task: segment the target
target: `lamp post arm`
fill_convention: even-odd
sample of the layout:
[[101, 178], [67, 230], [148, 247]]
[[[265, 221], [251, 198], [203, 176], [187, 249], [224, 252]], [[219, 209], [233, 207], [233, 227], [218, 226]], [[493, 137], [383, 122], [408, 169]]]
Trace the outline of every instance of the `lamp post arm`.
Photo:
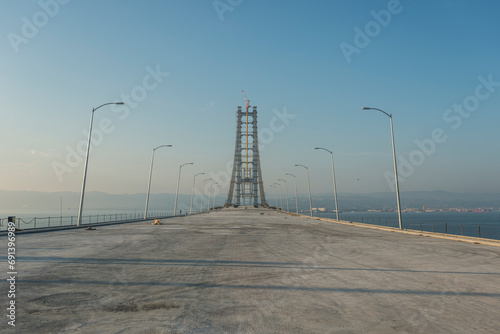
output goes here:
[[113, 104], [118, 105], [122, 105], [125, 103], [121, 102], [108, 102], [110, 103], [105, 103], [95, 108], [93, 108], [93, 112], [94, 111], [104, 106]]
[[375, 110], [379, 111], [383, 113], [387, 116], [391, 118], [392, 118], [392, 114], [388, 114], [388, 113], [378, 108], [366, 107], [361, 108], [364, 110]]
[[317, 147], [314, 148], [318, 150], [323, 150], [329, 152], [331, 154], [333, 154], [333, 152], [325, 148]]
[[172, 147], [172, 145], [161, 145], [153, 149], [153, 151], [163, 147]]

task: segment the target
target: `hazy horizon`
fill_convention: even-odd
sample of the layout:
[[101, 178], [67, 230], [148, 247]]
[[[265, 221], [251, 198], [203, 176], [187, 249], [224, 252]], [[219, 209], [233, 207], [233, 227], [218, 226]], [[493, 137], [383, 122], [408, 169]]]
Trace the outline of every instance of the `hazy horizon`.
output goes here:
[[[55, 211], [76, 212], [78, 208], [80, 193], [76, 192], [56, 192], [52, 193], [24, 191], [0, 191], [0, 211], [10, 214], [17, 212]], [[444, 208], [448, 207], [461, 208], [491, 208], [495, 210], [500, 210], [500, 193], [492, 194], [463, 194], [440, 191], [434, 192], [417, 192], [405, 192], [401, 194], [403, 208], [422, 208], [425, 204], [426, 208]], [[114, 210], [143, 210], [145, 203], [145, 193], [127, 194], [110, 194], [101, 192], [91, 191], [86, 193], [85, 211], [100, 210], [109, 213]], [[396, 208], [396, 202], [394, 194], [389, 192], [380, 192], [369, 194], [360, 194], [338, 193], [339, 211], [351, 210], [353, 208], [374, 209]], [[173, 210], [175, 194], [168, 193], [150, 194], [149, 209], [154, 210]], [[312, 194], [313, 207], [319, 207], [334, 210], [333, 194], [324, 194]], [[178, 201], [178, 208], [182, 210], [190, 209], [191, 194], [179, 194]], [[298, 194], [299, 207], [304, 210], [309, 208], [308, 194]], [[281, 205], [280, 194], [266, 193], [267, 203], [271, 206], [275, 206], [276, 198]], [[226, 200], [227, 193], [216, 193], [215, 206], [223, 206]], [[193, 209], [197, 211], [201, 206], [201, 193], [195, 190]], [[291, 207], [295, 207], [295, 193], [289, 193], [289, 203]], [[208, 193], [204, 192], [204, 209], [208, 204]], [[212, 191], [210, 197], [211, 206], [215, 205]], [[282, 193], [282, 198], [285, 208], [286, 193]]]

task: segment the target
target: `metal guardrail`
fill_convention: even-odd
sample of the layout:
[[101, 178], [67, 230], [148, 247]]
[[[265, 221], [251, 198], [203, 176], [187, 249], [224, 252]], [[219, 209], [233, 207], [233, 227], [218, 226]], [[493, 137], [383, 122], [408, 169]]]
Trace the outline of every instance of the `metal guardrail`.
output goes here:
[[[427, 222], [408, 220], [403, 221], [403, 228], [410, 230], [432, 232], [455, 235], [494, 239], [500, 240], [500, 226], [493, 226], [477, 224], [456, 224], [444, 222]], [[393, 219], [366, 217], [355, 215], [357, 216], [345, 216], [339, 215], [340, 220], [376, 225], [394, 227], [398, 227], [398, 221]], [[335, 214], [327, 214], [320, 216], [323, 218], [335, 219]]]
[[[78, 216], [59, 216], [45, 217], [23, 218], [16, 218], [16, 227], [18, 230], [42, 228], [52, 227], [73, 226], [77, 225]], [[113, 222], [142, 219], [145, 216], [141, 213], [116, 213], [114, 214], [105, 214], [82, 216], [82, 224], [88, 225], [89, 224], [93, 224]], [[174, 217], [173, 210], [166, 211], [160, 211], [148, 213], [148, 219], [152, 219], [160, 217]], [[4, 231], [7, 230], [7, 218], [0, 218], [0, 231]], [[196, 214], [200, 212], [193, 210], [192, 214]], [[183, 216], [187, 214], [182, 214]]]

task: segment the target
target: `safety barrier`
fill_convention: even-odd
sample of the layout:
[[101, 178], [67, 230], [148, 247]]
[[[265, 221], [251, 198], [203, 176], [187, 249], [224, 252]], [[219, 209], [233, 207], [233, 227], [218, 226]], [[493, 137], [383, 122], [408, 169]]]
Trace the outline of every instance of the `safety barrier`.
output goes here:
[[[78, 216], [53, 216], [51, 217], [16, 218], [16, 227], [18, 230], [42, 228], [52, 227], [73, 226], [77, 225]], [[144, 218], [144, 213], [115, 213], [113, 214], [103, 214], [82, 216], [82, 224], [93, 224], [133, 220], [136, 220]], [[154, 219], [160, 217], [173, 217], [173, 210], [166, 211], [148, 212], [148, 219]], [[3, 231], [7, 230], [7, 218], [0, 218], [0, 231]], [[198, 211], [193, 210], [192, 214], [197, 214]]]

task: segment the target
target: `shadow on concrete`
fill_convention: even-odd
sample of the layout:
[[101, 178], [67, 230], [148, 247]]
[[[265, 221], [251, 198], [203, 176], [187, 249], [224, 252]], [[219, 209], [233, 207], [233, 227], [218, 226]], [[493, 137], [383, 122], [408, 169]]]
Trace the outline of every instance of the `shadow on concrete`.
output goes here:
[[96, 258], [51, 257], [19, 257], [18, 262], [33, 262], [56, 263], [65, 263], [104, 264], [108, 265], [113, 264], [138, 264], [182, 266], [211, 266], [234, 267], [249, 267], [253, 268], [262, 267], [290, 269], [313, 270], [357, 271], [399, 272], [406, 273], [424, 273], [447, 274], [476, 275], [500, 275], [500, 273], [448, 271], [416, 270], [392, 269], [370, 268], [354, 268], [332, 267], [310, 266], [303, 263], [270, 262], [250, 261], [235, 261], [213, 260], [163, 259], [130, 259]]
[[28, 284], [45, 284], [76, 285], [87, 285], [94, 286], [101, 285], [120, 284], [124, 286], [153, 286], [176, 287], [186, 287], [201, 288], [205, 289], [209, 288], [232, 289], [272, 290], [291, 291], [326, 292], [341, 293], [393, 294], [414, 295], [448, 295], [461, 296], [484, 297], [491, 297], [496, 298], [500, 297], [500, 293], [470, 292], [444, 291], [408, 290], [394, 290], [351, 288], [312, 287], [290, 286], [250, 285], [213, 284], [207, 283], [186, 283], [164, 282], [130, 282], [84, 281], [58, 280], [19, 280], [19, 283]]

